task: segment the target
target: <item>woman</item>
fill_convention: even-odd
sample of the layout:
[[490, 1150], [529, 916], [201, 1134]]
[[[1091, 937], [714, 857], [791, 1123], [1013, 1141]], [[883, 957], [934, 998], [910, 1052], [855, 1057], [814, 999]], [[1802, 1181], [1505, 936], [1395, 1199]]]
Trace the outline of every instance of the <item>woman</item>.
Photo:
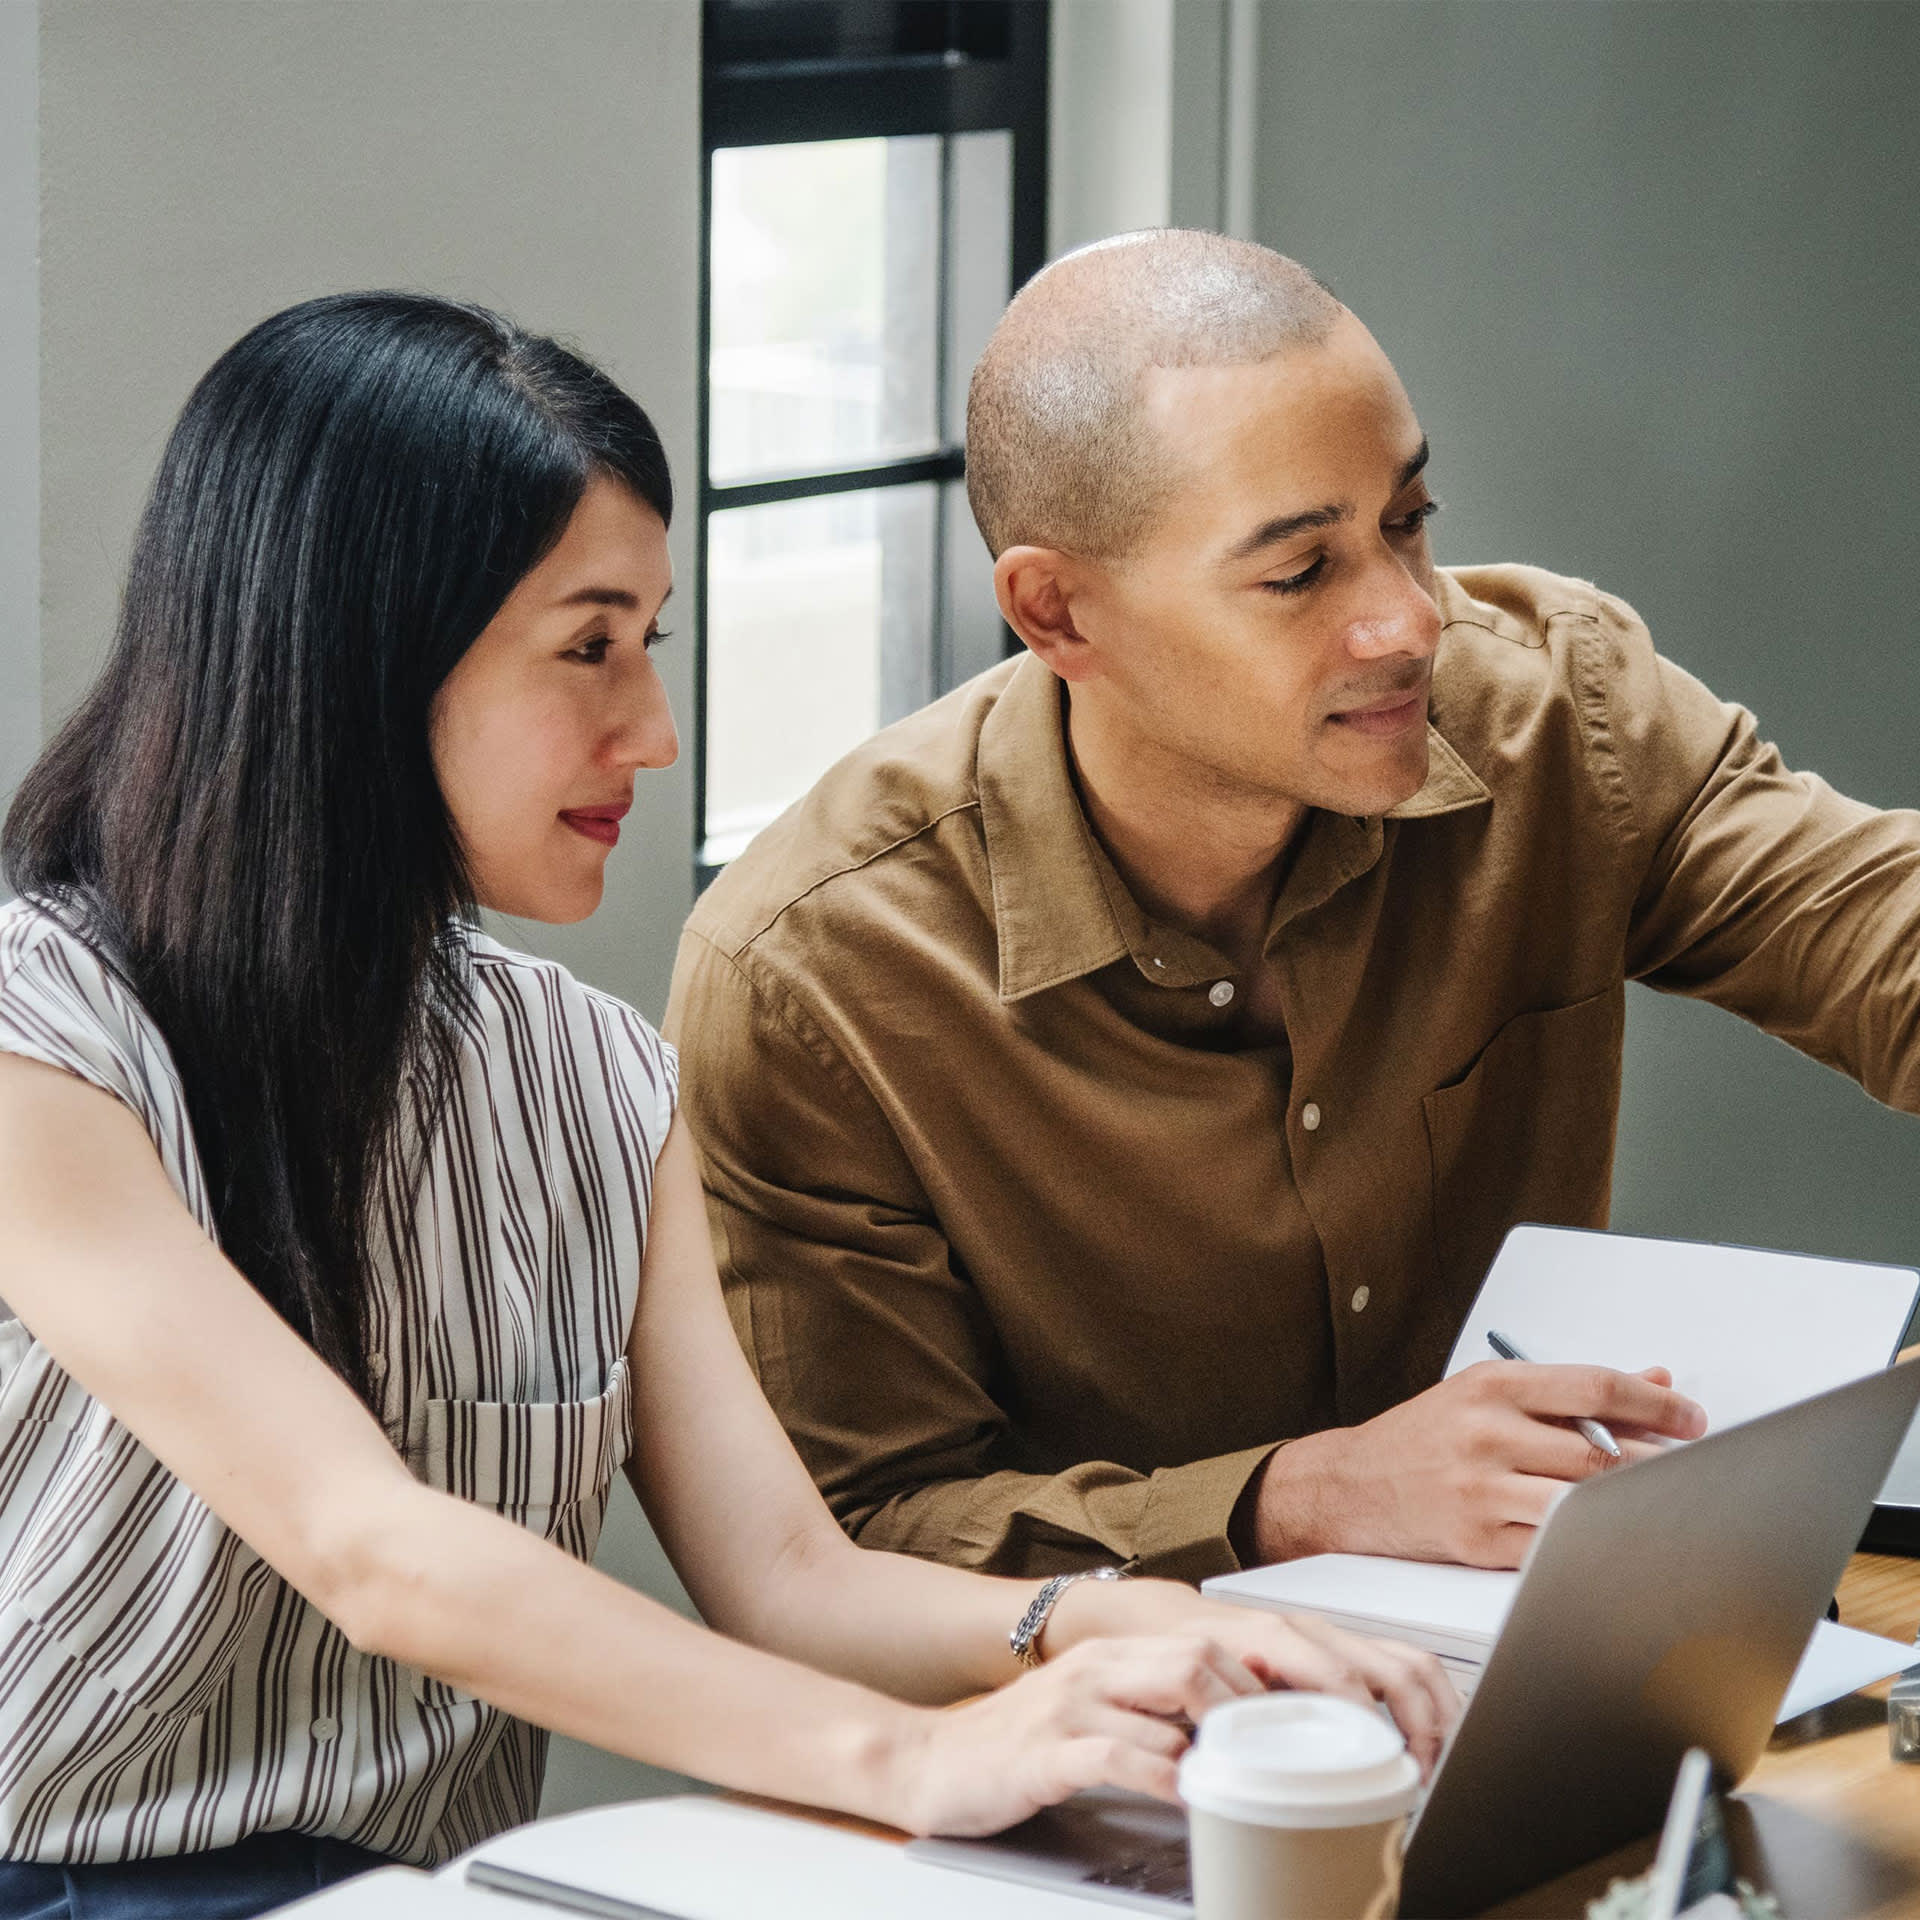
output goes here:
[[[141, 1913], [248, 1913], [385, 1858], [433, 1864], [536, 1812], [547, 1728], [736, 1787], [838, 1807], [916, 1831], [987, 1832], [1095, 1782], [1172, 1795], [1183, 1720], [1261, 1685], [1310, 1685], [1385, 1699], [1430, 1762], [1452, 1703], [1437, 1666], [1406, 1651], [1206, 1603], [1169, 1582], [1086, 1580], [1059, 1591], [857, 1550], [834, 1525], [750, 1378], [718, 1297], [692, 1146], [673, 1122], [675, 1058], [636, 1013], [477, 932], [475, 907], [560, 923], [592, 912], [638, 769], [669, 765], [678, 743], [650, 654], [669, 587], [667, 466], [646, 416], [598, 370], [481, 310], [378, 293], [308, 302], [256, 327], [202, 380], [169, 441], [138, 536], [114, 653], [97, 686], [24, 783], [6, 827], [5, 862], [21, 900], [0, 912], [0, 1289], [16, 1319], [0, 1319], [0, 1861], [0, 1916], [78, 1911], [103, 1888]], [[709, 1631], [590, 1570], [613, 1470], [623, 1462]], [[1029, 1634], [1046, 1665], [1021, 1679], [1008, 1635], [1044, 1597]]]

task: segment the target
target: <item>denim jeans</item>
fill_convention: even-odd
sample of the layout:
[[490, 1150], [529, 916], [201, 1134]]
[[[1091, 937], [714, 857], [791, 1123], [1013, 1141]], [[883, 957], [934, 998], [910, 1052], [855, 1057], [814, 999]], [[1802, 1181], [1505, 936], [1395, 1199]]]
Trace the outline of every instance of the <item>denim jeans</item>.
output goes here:
[[232, 1846], [207, 1852], [123, 1863], [67, 1866], [0, 1862], [0, 1920], [247, 1920], [355, 1875], [391, 1863], [382, 1856], [341, 1841], [293, 1833], [258, 1833]]

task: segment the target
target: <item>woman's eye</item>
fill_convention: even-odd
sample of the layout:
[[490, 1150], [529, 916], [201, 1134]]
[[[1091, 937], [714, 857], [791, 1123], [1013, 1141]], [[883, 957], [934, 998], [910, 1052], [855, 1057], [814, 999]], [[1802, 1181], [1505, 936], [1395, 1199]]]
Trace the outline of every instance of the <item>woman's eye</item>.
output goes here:
[[1280, 579], [1262, 581], [1262, 585], [1267, 591], [1280, 594], [1292, 594], [1302, 592], [1310, 588], [1323, 572], [1326, 565], [1326, 557], [1323, 553], [1308, 567], [1296, 574]]
[[610, 637], [603, 635], [589, 639], [568, 650], [566, 657], [591, 665], [603, 664], [611, 642]]
[[672, 637], [672, 631], [655, 627], [646, 635], [643, 644], [649, 653], [657, 646]]
[[1439, 501], [1430, 499], [1422, 503], [1410, 512], [1389, 523], [1392, 530], [1405, 534], [1417, 533], [1422, 526], [1442, 509]]

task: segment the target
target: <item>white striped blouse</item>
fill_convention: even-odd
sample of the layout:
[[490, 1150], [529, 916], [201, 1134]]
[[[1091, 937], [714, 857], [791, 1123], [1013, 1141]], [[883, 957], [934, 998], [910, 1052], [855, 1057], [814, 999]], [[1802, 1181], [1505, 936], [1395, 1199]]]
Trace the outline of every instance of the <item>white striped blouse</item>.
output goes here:
[[[0, 1858], [19, 1861], [111, 1861], [217, 1848], [264, 1829], [333, 1836], [425, 1866], [537, 1813], [546, 1734], [442, 1683], [355, 1649], [69, 1376], [0, 1302]], [[381, 1196], [371, 1358], [385, 1426], [420, 1479], [509, 1515], [583, 1560], [593, 1555], [613, 1474], [630, 1449], [628, 1341], [656, 1163], [674, 1112], [675, 1051], [625, 1004], [472, 932], [473, 993], [456, 1072], [417, 1193]], [[180, 1083], [164, 1040], [122, 979], [62, 916], [19, 901], [0, 909], [0, 1048], [66, 1069], [121, 1099], [144, 1123], [176, 1192], [210, 1235], [214, 1229]]]

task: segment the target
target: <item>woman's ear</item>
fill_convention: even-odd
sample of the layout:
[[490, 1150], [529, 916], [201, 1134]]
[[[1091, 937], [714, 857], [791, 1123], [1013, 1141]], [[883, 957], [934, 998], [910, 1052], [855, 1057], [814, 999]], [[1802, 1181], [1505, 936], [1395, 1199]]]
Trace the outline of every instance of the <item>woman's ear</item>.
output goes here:
[[1098, 665], [1094, 649], [1075, 624], [1072, 604], [1082, 583], [1080, 561], [1059, 550], [1036, 546], [1015, 546], [1002, 551], [995, 564], [994, 579], [997, 602], [1007, 623], [1032, 652], [1064, 681], [1073, 682], [1088, 679]]

